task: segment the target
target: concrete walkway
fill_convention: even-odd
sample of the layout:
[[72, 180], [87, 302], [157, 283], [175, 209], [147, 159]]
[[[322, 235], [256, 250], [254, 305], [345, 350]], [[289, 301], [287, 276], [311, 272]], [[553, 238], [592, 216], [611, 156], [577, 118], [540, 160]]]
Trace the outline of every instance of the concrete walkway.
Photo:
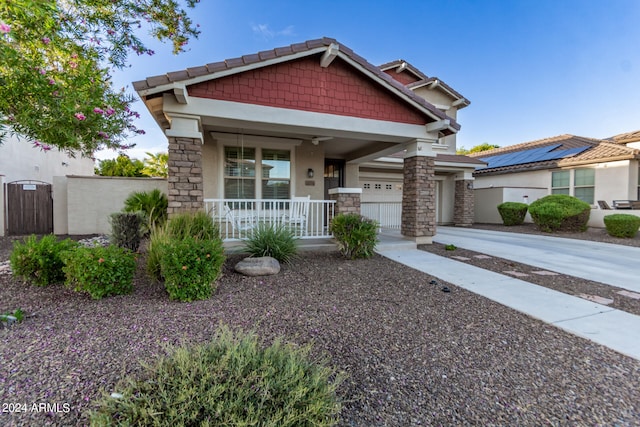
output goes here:
[[[415, 244], [387, 234], [382, 236], [378, 251], [383, 256], [483, 296], [521, 312], [634, 358], [640, 361], [640, 317], [583, 299], [510, 277], [416, 249]], [[592, 265], [584, 266], [592, 260], [577, 260], [575, 251], [566, 250], [564, 239], [509, 233], [503, 233], [484, 230], [438, 227], [438, 235], [433, 241], [449, 244], [567, 274], [601, 282], [600, 277], [608, 276], [613, 270], [617, 270], [613, 276], [623, 281], [635, 276], [635, 286], [640, 282], [637, 264], [640, 260], [638, 249], [602, 244], [593, 246], [588, 242], [580, 241], [584, 252], [594, 252], [606, 256], [606, 249], [610, 249], [624, 261], [613, 266], [599, 263], [602, 272]], [[583, 267], [595, 272], [593, 278], [584, 273], [577, 274]], [[477, 236], [474, 240], [487, 240], [489, 244], [476, 242], [468, 236]], [[627, 264], [634, 256], [636, 261], [633, 265]], [[535, 257], [535, 263], [528, 257]], [[504, 244], [507, 248], [499, 248]]]

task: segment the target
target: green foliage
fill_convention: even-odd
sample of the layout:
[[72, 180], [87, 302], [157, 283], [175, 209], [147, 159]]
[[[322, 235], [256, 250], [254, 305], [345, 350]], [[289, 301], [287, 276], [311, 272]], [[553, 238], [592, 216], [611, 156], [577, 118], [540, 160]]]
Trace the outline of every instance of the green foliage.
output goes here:
[[160, 247], [160, 261], [161, 273], [165, 281], [165, 287], [171, 300], [187, 301], [202, 300], [211, 297], [216, 287], [215, 283], [220, 275], [225, 258], [221, 238], [201, 240], [190, 237], [186, 237], [180, 240], [172, 238]]
[[283, 263], [290, 263], [295, 257], [297, 250], [297, 246], [294, 231], [286, 227], [262, 224], [253, 230], [252, 234], [245, 242], [245, 247], [248, 253], [256, 257], [268, 256], [274, 258]]
[[161, 227], [156, 227], [152, 229], [147, 247], [146, 260], [146, 270], [148, 275], [153, 279], [157, 281], [162, 281], [161, 265], [162, 247], [170, 241], [169, 231], [166, 224]]
[[614, 237], [629, 238], [635, 237], [640, 227], [640, 217], [628, 214], [613, 214], [604, 216], [604, 222], [608, 234]]
[[124, 154], [120, 154], [116, 159], [107, 159], [99, 161], [99, 166], [95, 168], [95, 174], [103, 176], [132, 177], [141, 177], [145, 176], [143, 172], [144, 166], [143, 162], [137, 159], [132, 159], [128, 156]]
[[277, 339], [268, 348], [253, 334], [234, 334], [224, 327], [215, 335], [211, 343], [190, 348], [186, 347], [178, 348], [152, 365], [145, 365], [145, 374], [139, 378], [127, 378], [115, 389], [123, 398], [116, 398], [106, 395], [99, 404], [99, 409], [91, 415], [91, 426], [124, 425], [185, 426], [276, 426], [280, 427], [307, 426], [334, 426], [342, 406], [336, 397], [336, 391], [344, 377], [328, 366], [324, 360], [314, 360], [310, 355], [310, 346], [298, 347]]
[[523, 224], [529, 206], [525, 203], [515, 202], [505, 202], [500, 204], [497, 208], [500, 214], [502, 219], [505, 226], [519, 225]]
[[142, 172], [147, 176], [154, 177], [168, 177], [168, 153], [162, 153], [154, 154], [146, 151], [146, 155], [150, 157], [144, 159], [144, 168]]
[[220, 235], [217, 225], [213, 221], [211, 216], [201, 211], [183, 213], [173, 216], [168, 223], [168, 231], [170, 236], [179, 240], [190, 236], [196, 239], [218, 239]]
[[338, 248], [342, 255], [349, 259], [364, 258], [369, 258], [373, 256], [375, 247], [377, 243], [377, 231], [378, 225], [376, 221], [369, 219], [357, 214], [339, 214], [331, 220], [330, 230], [337, 242]]
[[168, 215], [168, 198], [163, 192], [157, 189], [146, 192], [134, 192], [124, 201], [124, 212], [142, 212], [144, 216], [144, 220], [142, 226], [142, 233], [147, 236], [154, 227], [163, 226], [167, 219]]
[[481, 152], [490, 150], [498, 148], [500, 148], [500, 146], [494, 144], [490, 144], [486, 142], [482, 143], [482, 144], [475, 146], [470, 149], [465, 149], [464, 147], [460, 147], [456, 152], [456, 154], [465, 155], [467, 154]]
[[534, 222], [542, 231], [548, 232], [559, 231], [586, 231], [591, 208], [589, 204], [574, 197], [560, 194], [551, 194], [535, 201], [529, 205], [529, 212]]
[[55, 146], [65, 151], [91, 156], [94, 151], [103, 148], [119, 150], [129, 148], [122, 142], [141, 131], [136, 129], [133, 122], [139, 115], [128, 108], [134, 99], [123, 90], [112, 89], [111, 72], [126, 65], [128, 52], [153, 55], [136, 34], [142, 21], [156, 39], [172, 41], [174, 53], [181, 52], [189, 39], [199, 34], [180, 3], [192, 8], [198, 0], [170, 1], [142, 0], [86, 0], [66, 1], [18, 0], [0, 2], [0, 144], [3, 129], [24, 136], [40, 149], [48, 150]]
[[157, 226], [152, 229], [147, 250], [147, 271], [150, 276], [158, 281], [162, 280], [162, 275], [160, 265], [161, 253], [163, 245], [171, 240], [182, 240], [187, 237], [192, 237], [198, 240], [202, 239], [207, 240], [220, 240], [220, 234], [217, 226], [213, 221], [212, 217], [203, 212], [195, 212], [191, 213], [187, 212], [173, 216], [164, 226]]
[[452, 244], [448, 244], [446, 245], [445, 246], [445, 250], [450, 251], [455, 251], [457, 248], [458, 247]]
[[140, 244], [142, 233], [142, 226], [145, 221], [145, 215], [141, 212], [118, 212], [111, 214], [110, 219], [112, 231], [111, 238], [111, 242], [117, 246], [130, 250], [134, 252], [138, 250]]
[[133, 289], [133, 280], [136, 269], [137, 256], [128, 250], [114, 245], [105, 247], [101, 246], [91, 247], [81, 247], [61, 253], [64, 264], [63, 270], [66, 276], [65, 285], [78, 292], [86, 292], [94, 299], [100, 299], [107, 296], [129, 294]]
[[31, 235], [22, 242], [15, 240], [10, 259], [10, 263], [13, 274], [33, 283], [40, 286], [44, 286], [63, 281], [65, 277], [63, 270], [63, 262], [60, 256], [61, 252], [74, 248], [79, 244], [69, 239], [60, 241], [53, 235], [47, 235], [38, 240], [37, 236]]

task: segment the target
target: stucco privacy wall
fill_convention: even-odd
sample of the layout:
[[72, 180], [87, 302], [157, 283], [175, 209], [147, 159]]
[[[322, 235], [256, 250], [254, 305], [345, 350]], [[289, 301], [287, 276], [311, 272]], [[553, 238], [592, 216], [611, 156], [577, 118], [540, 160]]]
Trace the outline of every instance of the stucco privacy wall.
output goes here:
[[158, 178], [131, 178], [92, 176], [67, 176], [65, 177], [55, 177], [53, 182], [54, 216], [54, 233], [78, 235], [91, 234], [110, 234], [111, 228], [109, 221], [110, 214], [121, 211], [124, 206], [124, 201], [132, 192], [149, 191], [158, 188], [166, 194], [168, 190], [166, 179]]

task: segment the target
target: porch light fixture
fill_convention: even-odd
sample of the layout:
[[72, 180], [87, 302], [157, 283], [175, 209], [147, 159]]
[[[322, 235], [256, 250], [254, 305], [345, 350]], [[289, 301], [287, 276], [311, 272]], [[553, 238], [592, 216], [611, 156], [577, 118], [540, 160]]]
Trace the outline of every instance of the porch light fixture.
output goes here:
[[314, 176], [314, 170], [312, 168], [308, 168], [307, 173], [307, 177], [309, 178], [313, 178]]
[[467, 188], [468, 190], [472, 190], [474, 187], [472, 182], [468, 182], [470, 183], [467, 183]]

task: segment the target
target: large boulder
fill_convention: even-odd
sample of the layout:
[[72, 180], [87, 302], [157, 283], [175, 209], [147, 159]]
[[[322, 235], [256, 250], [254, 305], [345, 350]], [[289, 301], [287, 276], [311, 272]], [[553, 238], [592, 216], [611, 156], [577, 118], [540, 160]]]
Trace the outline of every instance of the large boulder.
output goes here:
[[236, 264], [235, 269], [237, 272], [247, 276], [261, 276], [278, 274], [280, 270], [280, 263], [275, 258], [269, 257], [248, 257]]

